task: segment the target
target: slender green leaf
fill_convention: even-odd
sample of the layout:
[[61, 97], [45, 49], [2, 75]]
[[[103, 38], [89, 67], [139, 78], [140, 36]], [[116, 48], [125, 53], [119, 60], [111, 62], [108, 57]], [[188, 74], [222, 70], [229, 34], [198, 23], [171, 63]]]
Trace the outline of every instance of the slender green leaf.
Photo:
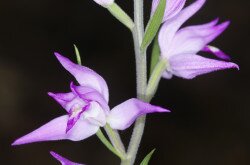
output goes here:
[[153, 154], [155, 150], [154, 148], [143, 160], [140, 165], [148, 165], [149, 161], [150, 161], [151, 157]]
[[156, 37], [154, 41], [153, 47], [152, 50], [151, 58], [150, 69], [150, 75], [152, 74], [155, 67], [159, 60], [160, 53], [160, 49], [158, 41], [158, 37]]
[[160, 0], [159, 4], [158, 5], [156, 10], [153, 15], [150, 19], [147, 25], [146, 30], [141, 46], [141, 50], [145, 50], [152, 41], [157, 33], [162, 22], [162, 18], [163, 20], [166, 4], [166, 0]]
[[109, 6], [107, 8], [110, 13], [122, 23], [131, 30], [133, 29], [134, 25], [134, 23], [131, 18], [127, 15], [125, 11], [124, 11], [115, 3], [114, 3]]
[[77, 63], [80, 65], [82, 65], [81, 61], [81, 57], [78, 49], [76, 45], [74, 43], [75, 55], [76, 53]]

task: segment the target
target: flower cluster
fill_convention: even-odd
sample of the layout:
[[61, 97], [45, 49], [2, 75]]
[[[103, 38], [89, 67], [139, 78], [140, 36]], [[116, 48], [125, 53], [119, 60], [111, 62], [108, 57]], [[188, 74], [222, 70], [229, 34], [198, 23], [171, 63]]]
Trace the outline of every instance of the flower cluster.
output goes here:
[[[97, 133], [101, 128], [107, 126], [114, 130], [124, 130], [130, 127], [139, 116], [151, 113], [171, 112], [167, 109], [156, 106], [135, 98], [127, 100], [111, 109], [108, 104], [109, 100], [109, 90], [106, 82], [99, 74], [87, 67], [74, 63], [67, 58], [55, 52], [56, 57], [61, 64], [70, 74], [74, 76], [78, 83], [76, 86], [72, 81], [70, 84], [70, 92], [64, 93], [54, 93], [50, 92], [47, 94], [51, 97], [65, 109], [66, 114], [58, 117], [30, 133], [16, 140], [12, 145], [18, 145], [43, 141], [65, 140], [78, 141], [83, 140]], [[160, 61], [164, 61], [166, 65], [160, 77], [170, 79], [173, 75], [179, 77], [186, 79], [192, 79], [197, 76], [215, 71], [232, 68], [240, 69], [237, 64], [228, 61], [231, 58], [219, 49], [209, 44], [228, 27], [229, 21], [218, 24], [218, 18], [208, 23], [200, 25], [189, 26], [182, 28], [181, 26], [201, 8], [204, 4], [206, 0], [197, 0], [190, 5], [184, 8], [186, 0], [167, 0], [161, 27], [158, 34], [158, 41], [160, 49]], [[50, 154], [64, 165], [80, 165], [69, 160], [51, 151]], [[114, 0], [93, 0], [97, 3], [107, 8], [114, 3]], [[197, 54], [202, 51], [214, 54], [219, 60], [202, 57]], [[153, 0], [152, 3], [151, 16], [156, 10], [160, 0]], [[128, 28], [133, 28], [133, 23], [128, 23]]]
[[[167, 63], [166, 69], [162, 76], [167, 79], [170, 79], [174, 75], [186, 79], [191, 79], [199, 75], [200, 75], [215, 71], [232, 68], [240, 69], [237, 64], [230, 62], [205, 58], [197, 54], [198, 52], [203, 51], [207, 52], [212, 53], [217, 57], [221, 59], [228, 60], [229, 58], [228, 56], [217, 48], [209, 45], [207, 45], [211, 42], [225, 30], [229, 24], [229, 20], [218, 25], [218, 18], [206, 24], [185, 27], [180, 29], [181, 26], [203, 6], [206, 0], [196, 0], [194, 3], [183, 9], [182, 9], [186, 0], [169, 0], [167, 4], [162, 26], [159, 32], [158, 40], [160, 48], [161, 54], [161, 60], [165, 60]], [[158, 0], [153, 0], [152, 11], [155, 11], [155, 6], [159, 3]]]

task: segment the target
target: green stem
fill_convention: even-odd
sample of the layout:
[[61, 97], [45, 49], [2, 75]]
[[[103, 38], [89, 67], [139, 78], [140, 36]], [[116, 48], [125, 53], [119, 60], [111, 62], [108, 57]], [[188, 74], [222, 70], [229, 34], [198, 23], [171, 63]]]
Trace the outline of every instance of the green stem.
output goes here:
[[[122, 165], [131, 165], [134, 163], [136, 156], [140, 143], [142, 137], [145, 124], [146, 116], [141, 116], [143, 117], [138, 118], [135, 125], [131, 139], [129, 146], [129, 148], [127, 154], [127, 158], [122, 161]], [[157, 64], [154, 69], [152, 73], [147, 86], [144, 100], [147, 102], [150, 102], [154, 95], [158, 87], [159, 82], [161, 78], [162, 73], [163, 73], [167, 66], [167, 61], [161, 59]]]
[[100, 140], [107, 148], [121, 159], [124, 159], [124, 155], [123, 155], [116, 150], [112, 145], [106, 138], [102, 132], [100, 128], [96, 134], [97, 136]]
[[[143, 12], [143, 0], [134, 0], [134, 18], [135, 26], [132, 32], [133, 33], [134, 45], [135, 49], [136, 65], [137, 97], [142, 100], [147, 100], [145, 94], [146, 89], [147, 85], [147, 65], [146, 54], [146, 50], [142, 52], [140, 48], [142, 41], [144, 33]], [[130, 141], [127, 153], [127, 158], [121, 162], [121, 165], [133, 165], [136, 157], [144, 130], [146, 118], [146, 116], [142, 116], [136, 120], [132, 135]]]
[[111, 142], [117, 151], [119, 151], [123, 156], [124, 158], [126, 155], [125, 148], [122, 142], [118, 132], [117, 131], [112, 129], [107, 123], [104, 127], [105, 130], [108, 136], [111, 141]]
[[164, 72], [167, 66], [167, 61], [163, 59], [160, 59], [159, 61], [153, 70], [149, 80], [148, 85], [146, 91], [146, 95], [148, 100], [147, 100], [148, 102], [151, 101], [151, 100], [155, 94], [156, 91], [160, 80], [161, 78], [162, 73]]

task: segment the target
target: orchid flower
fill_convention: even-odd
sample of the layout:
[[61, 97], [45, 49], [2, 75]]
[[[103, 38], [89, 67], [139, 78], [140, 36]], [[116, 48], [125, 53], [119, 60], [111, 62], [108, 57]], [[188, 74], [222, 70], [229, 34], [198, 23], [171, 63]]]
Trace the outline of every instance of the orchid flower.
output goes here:
[[56, 118], [32, 132], [16, 140], [12, 145], [18, 145], [35, 142], [44, 141], [60, 140], [65, 139], [76, 141], [82, 140], [96, 133], [99, 129], [107, 124], [109, 124], [112, 129], [123, 130], [132, 125], [136, 118], [144, 114], [156, 112], [168, 112], [170, 111], [160, 107], [149, 104], [134, 98], [128, 100], [116, 106], [110, 111], [108, 104], [109, 94], [107, 85], [104, 79], [98, 74], [89, 68], [75, 64], [66, 58], [55, 52], [57, 58], [64, 68], [74, 76], [80, 85], [81, 86], [75, 86], [72, 82], [70, 86], [72, 92], [66, 93], [56, 93], [56, 94], [49, 92], [48, 94], [60, 104], [67, 112], [67, 114]]
[[104, 7], [107, 7], [113, 4], [114, 2], [114, 0], [94, 0], [96, 3]]
[[[166, 8], [164, 13], [163, 22], [164, 22], [169, 19], [173, 17], [179, 13], [183, 8], [186, 2], [186, 0], [167, 0], [166, 3]], [[161, 0], [154, 0], [152, 1], [151, 12], [151, 16], [152, 16], [156, 9], [160, 1]]]
[[231, 68], [235, 68], [239, 69], [238, 65], [234, 63], [211, 59], [205, 58], [198, 55], [197, 54], [200, 50], [212, 52], [218, 57], [225, 59], [228, 57], [218, 49], [207, 45], [209, 43], [215, 39], [218, 36], [228, 27], [229, 23], [228, 21], [217, 25], [218, 19], [206, 24], [193, 26], [189, 26], [181, 29], [179, 29], [182, 25], [185, 22], [201, 8], [205, 2], [205, 0], [195, 0], [197, 1], [185, 8], [181, 11], [177, 15], [170, 19], [166, 20], [160, 30], [158, 38], [161, 54], [161, 60], [165, 60], [167, 64], [165, 72], [163, 73], [163, 77], [169, 79], [174, 75], [180, 77], [187, 79], [191, 79], [199, 75], [205, 74], [211, 72]]
[[85, 164], [81, 164], [73, 162], [67, 159], [56, 153], [52, 151], [50, 151], [50, 154], [62, 164], [60, 165], [83, 165]]

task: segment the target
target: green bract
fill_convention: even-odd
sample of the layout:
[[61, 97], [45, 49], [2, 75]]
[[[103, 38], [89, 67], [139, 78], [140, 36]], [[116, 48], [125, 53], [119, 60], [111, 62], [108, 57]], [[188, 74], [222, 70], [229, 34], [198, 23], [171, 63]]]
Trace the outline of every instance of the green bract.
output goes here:
[[155, 150], [154, 148], [143, 160], [140, 165], [148, 165], [149, 162]]
[[166, 4], [166, 0], [160, 0], [160, 1], [159, 5], [158, 5], [156, 10], [150, 19], [147, 25], [146, 30], [141, 46], [141, 50], [145, 50], [152, 41], [156, 35], [162, 22], [165, 10]]

